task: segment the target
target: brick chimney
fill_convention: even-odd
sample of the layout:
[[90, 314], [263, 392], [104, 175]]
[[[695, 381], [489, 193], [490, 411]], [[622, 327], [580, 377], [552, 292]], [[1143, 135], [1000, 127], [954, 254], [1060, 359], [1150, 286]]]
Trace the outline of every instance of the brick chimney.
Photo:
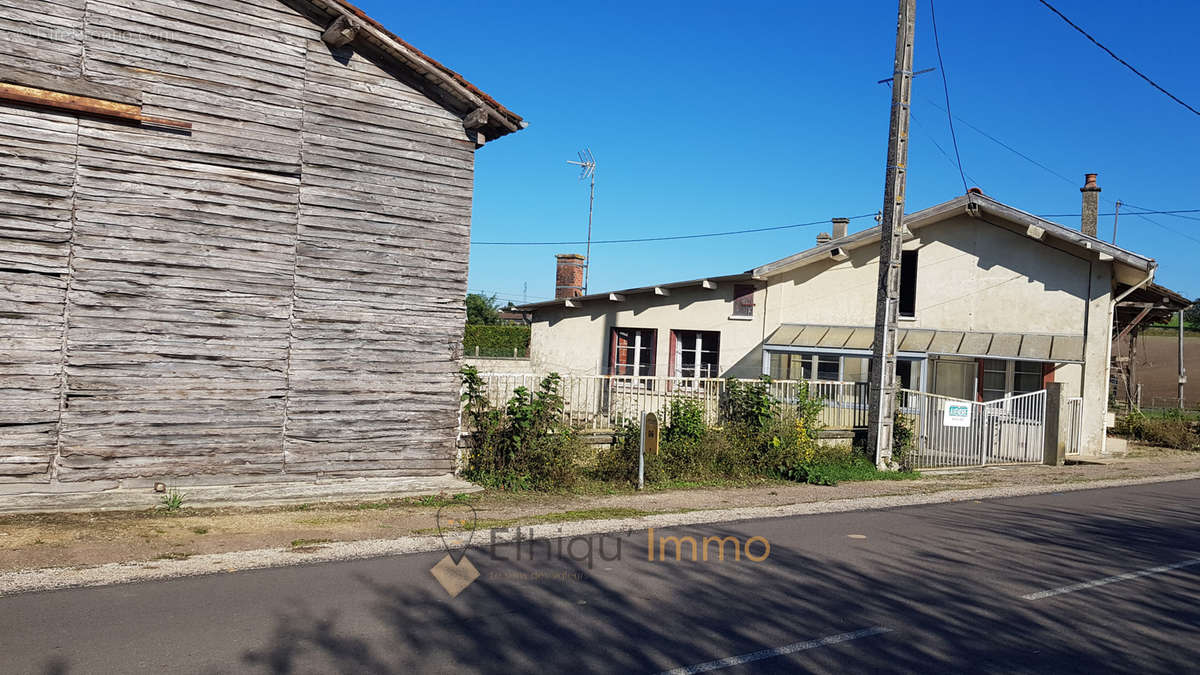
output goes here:
[[832, 240], [840, 239], [846, 236], [850, 219], [842, 217], [843, 218], [834, 218], [831, 220], [832, 224]]
[[1085, 178], [1085, 185], [1080, 188], [1082, 195], [1081, 226], [1081, 232], [1092, 237], [1097, 237], [1098, 209], [1098, 200], [1101, 189], [1096, 182], [1097, 173], [1086, 173]]
[[578, 254], [557, 254], [556, 259], [556, 299], [573, 298], [583, 295], [585, 256]]

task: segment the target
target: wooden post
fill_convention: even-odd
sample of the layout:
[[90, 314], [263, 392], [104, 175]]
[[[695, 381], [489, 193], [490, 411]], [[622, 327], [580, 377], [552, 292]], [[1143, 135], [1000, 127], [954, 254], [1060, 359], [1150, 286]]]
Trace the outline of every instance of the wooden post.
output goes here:
[[911, 92], [915, 11], [915, 0], [899, 0], [898, 24], [892, 88], [892, 99], [884, 200], [881, 225], [877, 302], [870, 382], [871, 392], [868, 427], [868, 443], [874, 449], [876, 465], [881, 469], [891, 468], [893, 417], [897, 392], [896, 374], [897, 328], [907, 158]]

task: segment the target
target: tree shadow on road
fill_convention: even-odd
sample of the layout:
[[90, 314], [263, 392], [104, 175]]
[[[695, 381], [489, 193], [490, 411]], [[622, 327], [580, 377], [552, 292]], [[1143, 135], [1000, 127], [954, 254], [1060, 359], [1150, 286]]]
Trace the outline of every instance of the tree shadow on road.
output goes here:
[[[360, 573], [355, 581], [370, 600], [365, 617], [349, 618], [300, 603], [280, 617], [271, 642], [245, 655], [245, 664], [276, 675], [304, 672], [391, 673], [454, 671], [519, 672], [535, 671], [651, 672], [877, 626], [893, 631], [760, 663], [765, 669], [916, 672], [946, 671], [1063, 672], [1131, 671], [1174, 672], [1200, 658], [1195, 632], [1200, 624], [1200, 584], [1183, 570], [1167, 592], [1152, 579], [1109, 586], [1033, 602], [1020, 595], [1200, 554], [1200, 535], [1188, 506], [1153, 497], [1117, 518], [1047, 506], [1034, 511], [1024, 502], [988, 501], [858, 513], [754, 521], [656, 531], [656, 535], [765, 537], [773, 543], [767, 561], [648, 561], [645, 531], [624, 536], [620, 561], [558, 559], [515, 560], [512, 546], [496, 549], [507, 561], [493, 560], [481, 549], [467, 553], [484, 577], [452, 599], [431, 578], [394, 580]], [[847, 522], [866, 538], [848, 539]], [[805, 541], [810, 549], [789, 548], [787, 541]]]

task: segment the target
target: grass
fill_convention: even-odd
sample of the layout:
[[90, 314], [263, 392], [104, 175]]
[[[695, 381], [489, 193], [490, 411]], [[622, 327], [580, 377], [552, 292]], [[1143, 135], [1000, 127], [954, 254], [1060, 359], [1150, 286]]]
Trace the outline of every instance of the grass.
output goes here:
[[808, 467], [808, 482], [821, 485], [835, 485], [841, 482], [856, 481], [895, 480], [906, 480], [919, 479], [922, 475], [917, 471], [880, 471], [871, 461], [859, 456], [855, 456], [848, 461], [840, 462], [818, 463]]
[[[661, 513], [675, 513], [689, 511], [693, 509], [683, 509], [667, 511], [651, 511], [622, 507], [598, 507], [598, 508], [548, 513], [508, 519], [482, 519], [455, 529], [480, 530], [502, 529], [518, 525], [525, 525], [582, 521], [639, 517]], [[413, 534], [430, 534], [438, 532], [438, 528], [426, 528], [415, 530]]]
[[198, 535], [203, 535], [208, 533], [210, 529], [203, 527], [194, 527], [190, 530], [194, 533]]
[[176, 488], [172, 487], [161, 497], [160, 502], [162, 508], [169, 513], [177, 512], [182, 507], [185, 500], [185, 495]]
[[302, 538], [293, 540], [289, 543], [292, 548], [304, 548], [316, 546], [318, 545], [332, 543], [332, 540], [328, 539], [308, 539]]

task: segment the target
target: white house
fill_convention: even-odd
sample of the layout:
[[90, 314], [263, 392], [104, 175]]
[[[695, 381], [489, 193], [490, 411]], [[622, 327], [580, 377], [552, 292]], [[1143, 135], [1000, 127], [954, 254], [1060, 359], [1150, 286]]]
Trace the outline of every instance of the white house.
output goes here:
[[[1065, 396], [1083, 397], [1082, 447], [1099, 450], [1103, 442], [1111, 339], [1119, 321], [1144, 320], [1188, 305], [1186, 298], [1153, 284], [1156, 261], [1099, 240], [1094, 236], [1097, 189], [1092, 174], [1084, 190], [1083, 231], [1072, 229], [1000, 203], [977, 190], [905, 217], [900, 304], [899, 376], [905, 388], [982, 402], [1043, 388], [1047, 381], [1062, 382]], [[573, 275], [579, 268], [579, 256], [559, 256], [559, 299], [521, 306], [532, 314], [531, 364], [536, 372], [673, 377], [753, 377], [764, 373], [774, 378], [866, 382], [873, 338], [879, 252], [879, 226], [849, 234], [846, 219], [833, 219], [833, 234], [818, 236], [817, 246], [738, 274], [579, 296]]]

